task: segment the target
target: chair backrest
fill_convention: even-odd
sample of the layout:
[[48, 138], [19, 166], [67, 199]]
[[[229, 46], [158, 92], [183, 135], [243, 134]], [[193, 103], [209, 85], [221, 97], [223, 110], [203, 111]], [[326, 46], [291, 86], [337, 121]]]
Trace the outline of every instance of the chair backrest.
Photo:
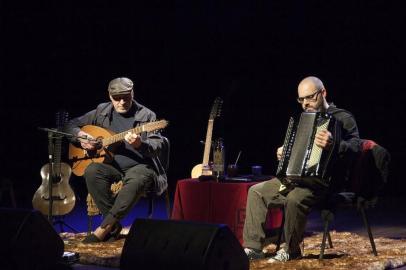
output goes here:
[[356, 161], [355, 165], [352, 170], [350, 176], [350, 191], [355, 192], [356, 194], [365, 198], [371, 198], [377, 196], [379, 192], [383, 187], [387, 180], [388, 168], [390, 160], [390, 155], [387, 150], [372, 140], [362, 140], [361, 152]]

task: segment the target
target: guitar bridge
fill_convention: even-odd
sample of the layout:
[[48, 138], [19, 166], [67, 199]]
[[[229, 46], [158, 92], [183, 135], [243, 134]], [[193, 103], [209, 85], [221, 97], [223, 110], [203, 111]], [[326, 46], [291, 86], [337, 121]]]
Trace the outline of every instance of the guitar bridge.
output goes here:
[[[67, 198], [66, 195], [64, 197], [60, 196], [52, 196], [52, 200], [55, 201], [60, 201], [58, 200], [62, 201], [66, 199]], [[46, 195], [42, 196], [42, 199], [46, 200], [44, 201], [49, 201], [49, 196], [44, 196]]]

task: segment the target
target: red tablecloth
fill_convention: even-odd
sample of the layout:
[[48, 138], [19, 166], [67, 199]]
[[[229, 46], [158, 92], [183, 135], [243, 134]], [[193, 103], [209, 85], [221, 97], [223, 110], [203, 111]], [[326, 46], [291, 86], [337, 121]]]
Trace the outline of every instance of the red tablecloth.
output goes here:
[[[184, 220], [205, 222], [227, 224], [242, 245], [243, 239], [242, 235], [245, 218], [245, 213], [248, 188], [258, 182], [238, 183], [226, 183], [211, 181], [201, 182], [195, 179], [184, 179], [177, 182], [174, 200], [174, 204], [171, 218], [177, 220]], [[267, 229], [278, 228], [282, 220], [282, 211], [275, 209], [268, 212], [267, 225]]]

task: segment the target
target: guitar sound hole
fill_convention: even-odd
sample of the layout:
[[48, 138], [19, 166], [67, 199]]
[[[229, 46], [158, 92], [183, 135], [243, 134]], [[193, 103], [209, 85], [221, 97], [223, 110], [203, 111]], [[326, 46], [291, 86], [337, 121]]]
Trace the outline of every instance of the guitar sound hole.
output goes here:
[[92, 157], [98, 157], [98, 153], [97, 150], [86, 150], [86, 152], [87, 156]]
[[62, 179], [61, 176], [58, 175], [58, 176], [51, 177], [53, 178], [52, 181], [54, 184], [59, 183], [61, 180]]
[[102, 149], [103, 145], [102, 139], [104, 138], [98, 137], [97, 140], [96, 146], [96, 150], [98, 150]]

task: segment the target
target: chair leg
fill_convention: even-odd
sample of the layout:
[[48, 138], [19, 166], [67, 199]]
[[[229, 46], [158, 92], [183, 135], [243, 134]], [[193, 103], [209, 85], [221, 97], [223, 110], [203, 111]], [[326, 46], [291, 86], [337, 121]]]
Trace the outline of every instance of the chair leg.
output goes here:
[[359, 210], [360, 210], [363, 220], [365, 226], [367, 230], [369, 238], [374, 256], [377, 256], [377, 252], [373, 237], [369, 223], [366, 215], [365, 210], [363, 206], [361, 206]]
[[319, 259], [322, 260], [324, 256], [325, 247], [327, 235], [329, 235], [329, 221], [327, 218], [324, 222], [324, 229], [320, 252]]
[[283, 206], [281, 209], [282, 211], [282, 220], [281, 225], [279, 229], [278, 234], [276, 250], [277, 252], [280, 248], [282, 239], [282, 235], [284, 232], [285, 213]]
[[329, 230], [328, 230], [327, 234], [327, 238], [329, 246], [329, 248], [333, 248], [333, 246], [331, 236]]

